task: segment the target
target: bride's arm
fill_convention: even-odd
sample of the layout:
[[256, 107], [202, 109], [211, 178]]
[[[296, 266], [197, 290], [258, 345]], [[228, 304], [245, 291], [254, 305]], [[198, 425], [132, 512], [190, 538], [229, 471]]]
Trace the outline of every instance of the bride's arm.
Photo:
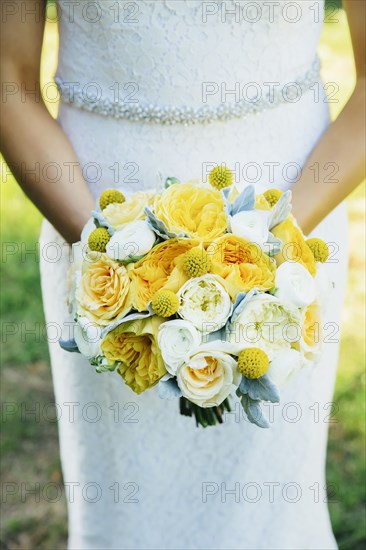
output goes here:
[[[366, 0], [343, 0], [345, 5], [352, 39], [357, 75], [357, 82], [352, 95], [336, 121], [331, 124], [309, 157], [300, 178], [293, 188], [293, 212], [306, 235], [361, 182], [365, 176], [365, 29], [366, 7]], [[328, 162], [336, 163], [339, 171], [334, 177], [338, 183], [325, 183], [324, 178], [329, 174], [326, 170]], [[314, 166], [316, 162], [319, 167], [319, 183], [314, 183]]]
[[[44, 11], [46, 3], [42, 0], [37, 0], [40, 16], [38, 23], [35, 15], [28, 14], [22, 17], [22, 0], [17, 0], [13, 3], [18, 9], [16, 15], [3, 16], [1, 26], [1, 63], [2, 99], [1, 134], [2, 152], [15, 177], [31, 200], [69, 243], [79, 240], [82, 227], [90, 215], [94, 202], [85, 182], [73, 148], [61, 128], [48, 112], [40, 93], [40, 63], [45, 17]], [[51, 181], [55, 176], [55, 171], [49, 168], [49, 177], [45, 168], [48, 163], [57, 163], [62, 176], [56, 183]], [[32, 93], [24, 94], [25, 90], [36, 90], [36, 94]], [[32, 175], [37, 162], [39, 167]], [[70, 168], [74, 163], [73, 174]]]

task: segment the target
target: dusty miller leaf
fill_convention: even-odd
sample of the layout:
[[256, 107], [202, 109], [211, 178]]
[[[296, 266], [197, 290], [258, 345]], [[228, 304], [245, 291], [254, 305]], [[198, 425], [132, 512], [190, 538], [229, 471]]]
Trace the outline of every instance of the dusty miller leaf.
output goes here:
[[247, 393], [241, 397], [241, 403], [244, 410], [250, 422], [262, 428], [269, 428], [269, 424], [263, 414], [262, 410], [260, 406], [260, 401], [252, 399]]

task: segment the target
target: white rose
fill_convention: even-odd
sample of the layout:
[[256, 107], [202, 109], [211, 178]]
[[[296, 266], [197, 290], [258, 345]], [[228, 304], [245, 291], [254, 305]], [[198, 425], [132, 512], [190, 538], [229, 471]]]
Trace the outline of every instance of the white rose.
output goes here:
[[283, 351], [290, 348], [292, 343], [301, 339], [301, 315], [298, 309], [283, 303], [277, 297], [264, 293], [258, 293], [246, 302], [230, 327], [226, 337], [231, 344], [235, 347], [237, 352], [248, 347], [259, 347], [265, 351], [271, 361], [278, 354]]
[[273, 383], [280, 388], [284, 386], [302, 367], [304, 364], [303, 358], [301, 353], [294, 349], [289, 349], [282, 352], [271, 361], [267, 374]]
[[269, 238], [269, 230], [268, 225], [270, 212], [260, 210], [252, 210], [250, 211], [241, 211], [230, 218], [230, 224], [232, 233], [239, 237], [243, 238], [250, 242], [255, 243], [265, 251], [265, 245]]
[[201, 336], [197, 328], [187, 321], [181, 320], [173, 320], [162, 323], [159, 327], [158, 332], [158, 344], [164, 360], [167, 369], [170, 374], [175, 375], [178, 367], [184, 363], [200, 344], [201, 340]]
[[101, 329], [94, 323], [85, 317], [79, 317], [76, 324], [74, 328], [74, 338], [79, 350], [81, 354], [90, 359], [102, 354], [100, 346], [101, 342]]
[[182, 286], [178, 293], [180, 304], [178, 314], [184, 319], [190, 322], [203, 333], [213, 332], [224, 326], [232, 312], [232, 306], [230, 297], [224, 286], [224, 280], [215, 275], [203, 275], [205, 276], [190, 279]]
[[115, 232], [107, 244], [106, 249], [107, 255], [115, 260], [122, 260], [138, 258], [148, 253], [154, 245], [157, 237], [144, 220], [138, 220], [127, 224], [119, 230]]
[[275, 281], [276, 291], [275, 295], [283, 302], [292, 304], [296, 307], [303, 308], [307, 306], [314, 301], [316, 294], [316, 288], [314, 279], [306, 268], [298, 262], [284, 262], [276, 269], [276, 279]]
[[204, 408], [220, 405], [238, 386], [242, 377], [238, 370], [236, 361], [228, 354], [219, 351], [211, 350], [210, 352], [206, 351], [199, 351], [191, 356], [191, 358], [177, 369], [177, 382], [183, 396], [192, 402]]

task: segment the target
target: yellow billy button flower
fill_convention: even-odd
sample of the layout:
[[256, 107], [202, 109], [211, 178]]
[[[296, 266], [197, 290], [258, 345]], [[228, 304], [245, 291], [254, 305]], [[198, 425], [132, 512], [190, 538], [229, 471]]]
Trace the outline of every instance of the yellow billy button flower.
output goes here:
[[152, 307], [156, 314], [162, 317], [169, 317], [173, 315], [178, 311], [179, 305], [179, 300], [176, 294], [172, 290], [163, 289], [156, 293], [152, 300]]
[[103, 191], [101, 195], [99, 201], [100, 207], [103, 211], [109, 204], [117, 203], [121, 203], [125, 202], [125, 198], [123, 194], [119, 191], [115, 189], [108, 189], [104, 191]]
[[105, 227], [100, 227], [93, 230], [90, 234], [88, 238], [88, 245], [90, 250], [97, 252], [106, 252], [106, 246], [109, 241], [111, 237], [108, 231]]
[[238, 360], [238, 368], [241, 373], [246, 377], [250, 379], [256, 379], [262, 377], [267, 371], [269, 367], [269, 359], [266, 353], [260, 348], [252, 347], [254, 348], [247, 348], [243, 350], [239, 353]]
[[277, 189], [273, 188], [264, 192], [263, 194], [265, 198], [272, 208], [275, 204], [276, 204], [281, 196], [282, 196], [283, 192]]
[[213, 187], [219, 190], [231, 186], [233, 183], [233, 175], [232, 171], [225, 166], [215, 166], [211, 171], [208, 176], [209, 182]]
[[306, 240], [306, 243], [310, 249], [314, 256], [315, 261], [318, 262], [325, 263], [329, 256], [329, 249], [326, 243], [322, 239], [316, 238], [311, 238]]
[[186, 274], [190, 277], [198, 277], [202, 276], [206, 274], [210, 271], [211, 265], [211, 260], [209, 256], [205, 250], [199, 247], [186, 251], [183, 257], [183, 268]]

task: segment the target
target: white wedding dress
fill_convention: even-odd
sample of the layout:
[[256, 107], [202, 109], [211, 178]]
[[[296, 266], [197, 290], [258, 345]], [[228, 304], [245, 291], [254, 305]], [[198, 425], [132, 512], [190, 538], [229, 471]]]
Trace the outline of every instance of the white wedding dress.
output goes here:
[[[226, 163], [244, 183], [254, 183], [258, 191], [271, 187], [289, 188], [298, 171], [329, 124], [328, 108], [321, 83], [312, 72], [323, 16], [323, 2], [249, 2], [182, 0], [71, 2], [60, 0], [60, 43], [58, 83], [65, 90], [71, 81], [77, 93], [60, 104], [59, 121], [74, 147], [93, 195], [113, 185], [131, 191], [154, 187], [158, 172], [184, 180], [203, 176], [207, 163]], [[334, 244], [333, 261], [325, 265], [333, 284], [326, 315], [324, 354], [318, 367], [306, 369], [282, 392], [280, 405], [269, 410], [271, 427], [265, 431], [247, 422], [237, 406], [221, 426], [197, 429], [193, 419], [179, 416], [177, 401], [162, 401], [154, 390], [137, 397], [116, 374], [97, 374], [83, 357], [63, 351], [55, 341], [49, 344], [59, 421], [60, 445], [69, 517], [69, 549], [226, 549], [336, 549], [327, 509], [324, 472], [328, 424], [333, 420], [331, 405], [339, 348], [339, 325], [346, 278], [346, 211], [343, 203], [319, 225], [314, 234]], [[44, 222], [41, 238], [43, 248], [54, 242], [61, 256], [51, 262], [49, 254], [42, 254], [41, 271], [46, 320], [51, 328], [70, 320], [66, 308], [68, 249], [48, 222]], [[232, 108], [241, 93], [267, 92], [271, 81], [279, 89], [297, 79], [309, 89], [296, 101], [275, 100], [271, 109], [267, 104], [256, 114], [189, 125], [187, 110], [197, 123], [197, 111], [205, 104], [212, 119], [223, 101]], [[168, 125], [145, 120], [157, 110], [151, 106], [176, 107], [180, 122]], [[93, 113], [85, 97], [95, 92], [103, 97]], [[139, 100], [118, 116], [115, 106], [132, 99]], [[318, 186], [332, 183], [312, 183], [315, 201]], [[120, 100], [113, 103], [118, 82]], [[143, 106], [134, 120], [134, 107]], [[202, 89], [207, 90], [207, 102], [203, 102]], [[173, 110], [167, 110], [167, 118], [171, 121]], [[84, 90], [84, 106], [79, 92]]]

